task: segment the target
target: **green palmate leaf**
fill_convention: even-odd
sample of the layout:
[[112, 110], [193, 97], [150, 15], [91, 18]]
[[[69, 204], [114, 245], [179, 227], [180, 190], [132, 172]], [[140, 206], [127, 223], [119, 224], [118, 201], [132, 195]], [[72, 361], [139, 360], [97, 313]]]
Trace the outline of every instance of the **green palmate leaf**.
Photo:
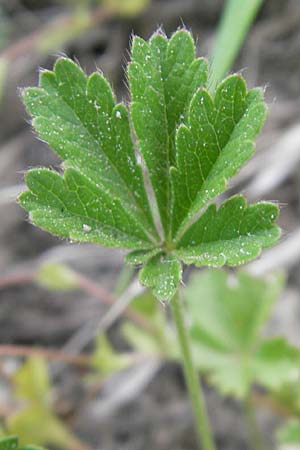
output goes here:
[[194, 355], [199, 368], [208, 372], [210, 380], [225, 394], [231, 394], [241, 397], [246, 396], [253, 382], [258, 382], [267, 388], [277, 389], [290, 379], [300, 362], [300, 356], [299, 351], [290, 346], [283, 338], [264, 339], [262, 335], [262, 328], [269, 316], [271, 308], [278, 296], [282, 287], [282, 277], [278, 275], [266, 280], [255, 278], [241, 271], [235, 276], [222, 271], [209, 271], [193, 277], [186, 290], [186, 298], [188, 307], [192, 320], [191, 333], [194, 343]]
[[143, 265], [140, 275], [141, 282], [152, 288], [161, 301], [169, 300], [176, 290], [181, 278], [181, 263], [216, 266], [241, 264], [256, 257], [262, 249], [275, 243], [279, 237], [279, 230], [274, 224], [278, 214], [277, 206], [267, 203], [247, 206], [243, 197], [234, 197], [223, 204], [218, 210], [208, 204], [226, 189], [227, 181], [233, 177], [254, 152], [253, 141], [267, 116], [261, 90], [257, 89], [248, 90], [241, 75], [231, 75], [220, 84], [212, 98], [205, 89], [208, 69], [206, 60], [195, 57], [195, 43], [190, 33], [185, 29], [177, 31], [169, 40], [161, 31], [157, 31], [148, 42], [138, 37], [133, 38], [128, 74], [131, 97], [130, 107], [116, 103], [109, 84], [99, 72], [87, 77], [78, 65], [65, 58], [58, 59], [53, 71], [41, 72], [39, 87], [24, 90], [24, 101], [33, 119], [33, 125], [40, 137], [49, 144], [63, 161], [63, 174], [47, 169], [36, 169], [29, 171], [26, 180], [29, 190], [20, 196], [20, 203], [29, 213], [32, 222], [57, 236], [83, 242], [92, 242], [108, 246], [115, 246], [133, 250], [126, 258], [129, 263]]

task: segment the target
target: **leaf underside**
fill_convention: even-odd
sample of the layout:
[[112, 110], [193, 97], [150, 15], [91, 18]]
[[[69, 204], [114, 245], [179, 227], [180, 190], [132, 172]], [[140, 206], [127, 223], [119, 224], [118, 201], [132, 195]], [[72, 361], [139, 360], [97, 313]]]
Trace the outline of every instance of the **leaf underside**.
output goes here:
[[243, 399], [249, 392], [251, 386], [254, 382], [258, 382], [266, 388], [274, 390], [290, 380], [300, 362], [300, 353], [282, 338], [274, 338], [268, 339], [263, 337], [262, 329], [270, 315], [272, 306], [277, 299], [283, 286], [283, 277], [279, 274], [275, 274], [269, 279], [256, 278], [239, 270], [236, 275], [222, 271], [211, 270], [194, 276], [185, 290], [185, 296], [190, 316], [192, 320], [191, 331], [195, 361], [199, 368], [207, 372], [210, 380], [224, 394], [230, 394]]
[[50, 145], [63, 162], [62, 173], [42, 168], [30, 170], [26, 176], [28, 190], [19, 197], [20, 204], [29, 212], [30, 219], [34, 224], [59, 237], [81, 242], [90, 242], [133, 250], [127, 257], [128, 262], [143, 265], [140, 275], [141, 282], [150, 287], [161, 301], [171, 300], [181, 279], [182, 263], [220, 267], [225, 264], [236, 266], [254, 259], [262, 250], [278, 241], [280, 232], [274, 223], [278, 215], [278, 206], [268, 203], [247, 206], [245, 199], [239, 195], [230, 199], [217, 209], [210, 202], [225, 190], [228, 182], [254, 153], [254, 140], [266, 119], [266, 110], [261, 89], [248, 90], [241, 75], [231, 75], [219, 85], [213, 99], [206, 89], [208, 66], [206, 59], [196, 57], [195, 44], [190, 32], [182, 28], [169, 39], [159, 30], [147, 42], [137, 36], [133, 38], [128, 74], [131, 102], [129, 106], [116, 102], [110, 86], [102, 74], [96, 72], [88, 77], [78, 65], [66, 58], [59, 58], [52, 71], [41, 71], [39, 87], [24, 89], [24, 102], [33, 119], [33, 126], [41, 138]]

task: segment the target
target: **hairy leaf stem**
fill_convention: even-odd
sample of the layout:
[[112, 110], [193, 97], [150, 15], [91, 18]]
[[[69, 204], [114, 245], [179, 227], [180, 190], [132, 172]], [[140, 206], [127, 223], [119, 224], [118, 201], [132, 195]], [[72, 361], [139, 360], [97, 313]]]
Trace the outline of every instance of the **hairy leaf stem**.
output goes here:
[[199, 382], [198, 374], [194, 366], [192, 356], [189, 340], [189, 338], [184, 320], [184, 313], [181, 299], [178, 290], [177, 291], [171, 302], [171, 308], [173, 317], [176, 327], [180, 348], [186, 382], [194, 414], [194, 419], [199, 440], [202, 450], [216, 450], [211, 431], [211, 427], [206, 410], [205, 400], [202, 388]]

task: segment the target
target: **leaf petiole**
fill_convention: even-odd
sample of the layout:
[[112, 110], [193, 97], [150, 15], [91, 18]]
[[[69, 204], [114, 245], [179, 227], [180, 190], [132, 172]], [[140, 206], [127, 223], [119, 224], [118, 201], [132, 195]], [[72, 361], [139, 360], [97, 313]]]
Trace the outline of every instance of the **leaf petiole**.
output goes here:
[[213, 439], [209, 420], [207, 415], [204, 395], [202, 389], [193, 361], [187, 330], [184, 321], [184, 313], [181, 299], [178, 290], [177, 291], [170, 303], [173, 317], [177, 332], [186, 382], [194, 414], [194, 418], [198, 435], [200, 445], [203, 450], [215, 450], [215, 445]]

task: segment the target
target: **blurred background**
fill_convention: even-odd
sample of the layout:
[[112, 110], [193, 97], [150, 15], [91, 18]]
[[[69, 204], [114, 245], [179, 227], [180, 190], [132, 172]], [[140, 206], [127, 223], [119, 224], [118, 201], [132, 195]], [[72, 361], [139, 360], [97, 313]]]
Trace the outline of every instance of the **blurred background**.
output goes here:
[[[4, 433], [15, 411], [19, 411], [25, 396], [51, 399], [51, 409], [32, 408], [29, 422], [23, 421], [13, 429], [24, 434], [24, 441], [32, 440], [52, 448], [123, 450], [191, 450], [196, 449], [191, 415], [185, 393], [182, 375], [178, 365], [149, 358], [136, 362], [133, 368], [125, 371], [105, 370], [105, 378], [88, 373], [85, 359], [77, 355], [83, 351], [95, 351], [94, 337], [99, 327], [107, 330], [110, 341], [118, 351], [127, 351], [129, 347], [120, 334], [119, 324], [124, 308], [108, 316], [109, 306], [118, 295], [132, 274], [122, 270], [122, 254], [115, 250], [63, 242], [32, 226], [16, 202], [16, 196], [22, 191], [24, 171], [33, 166], [59, 167], [60, 162], [49, 148], [35, 136], [19, 95], [21, 88], [38, 84], [38, 67], [51, 68], [57, 56], [64, 54], [77, 60], [89, 74], [99, 67], [111, 82], [119, 99], [129, 100], [124, 75], [132, 32], [147, 39], [159, 25], [169, 34], [184, 24], [197, 39], [197, 53], [209, 57], [214, 54], [214, 45], [225, 1], [216, 0], [0, 0], [0, 358], [0, 417]], [[279, 268], [286, 271], [286, 287], [274, 311], [270, 327], [277, 333], [284, 334], [295, 346], [300, 344], [300, 19], [300, 0], [265, 0], [257, 10], [257, 15], [229, 72], [241, 71], [250, 86], [263, 86], [270, 111], [268, 121], [257, 143], [257, 153], [231, 184], [231, 193], [240, 190], [252, 201], [262, 199], [279, 201], [281, 208], [280, 224], [285, 232], [279, 246], [265, 252], [259, 260], [248, 267], [251, 272], [260, 275]], [[220, 449], [247, 449], [244, 426], [241, 421], [239, 404], [230, 398], [222, 398], [207, 385], [206, 390], [210, 412]], [[276, 420], [273, 412], [262, 410], [258, 412], [262, 428], [268, 434]], [[17, 386], [15, 376], [20, 367], [27, 371]], [[29, 360], [30, 364], [24, 368], [25, 356], [38, 354], [44, 357]], [[101, 342], [107, 353], [112, 352], [109, 344]], [[133, 294], [138, 294], [140, 288], [133, 284]], [[236, 8], [242, 9], [244, 1], [236, 2]], [[32, 394], [33, 386], [41, 388], [40, 392]], [[27, 394], [18, 396], [17, 389], [25, 390]], [[122, 365], [118, 359], [115, 369]], [[235, 27], [229, 40], [235, 36]]]

